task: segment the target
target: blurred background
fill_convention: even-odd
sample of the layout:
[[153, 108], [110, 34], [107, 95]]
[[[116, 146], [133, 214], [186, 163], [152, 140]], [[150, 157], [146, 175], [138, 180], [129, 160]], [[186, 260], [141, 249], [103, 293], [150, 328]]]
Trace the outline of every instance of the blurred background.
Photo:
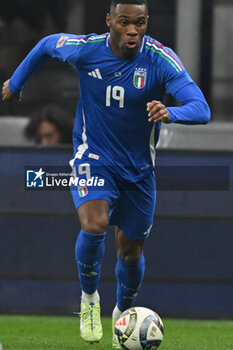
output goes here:
[[[149, 0], [150, 17], [148, 34], [174, 50], [182, 60], [187, 70], [202, 90], [211, 108], [213, 120], [205, 126], [164, 125], [162, 131], [157, 153], [157, 166], [206, 166], [213, 167], [211, 172], [198, 179], [189, 174], [191, 181], [211, 183], [213, 179], [221, 185], [207, 189], [159, 190], [154, 226], [151, 233], [150, 244], [146, 245], [147, 269], [143, 288], [139, 295], [138, 304], [154, 308], [162, 317], [233, 318], [233, 150], [233, 0]], [[80, 225], [75, 214], [69, 191], [39, 192], [25, 191], [25, 166], [49, 166], [66, 165], [72, 156], [72, 146], [42, 147], [32, 145], [39, 140], [27, 138], [24, 131], [36, 109], [40, 111], [49, 104], [59, 106], [70, 118], [74, 117], [79, 93], [77, 76], [73, 69], [66, 64], [53, 60], [37, 72], [24, 88], [22, 101], [0, 102], [0, 262], [0, 313], [53, 313], [68, 314], [78, 309], [80, 293], [73, 250]], [[110, 0], [19, 0], [0, 1], [0, 83], [8, 79], [25, 56], [42, 37], [57, 32], [65, 32], [77, 34], [100, 33], [106, 32], [105, 18]], [[115, 301], [114, 256], [114, 241], [113, 228], [108, 231], [100, 292], [104, 296], [103, 313], [110, 314]], [[225, 178], [215, 174], [214, 169], [226, 169]], [[47, 143], [53, 132], [43, 135], [41, 130], [40, 140], [45, 139]], [[188, 180], [182, 172], [178, 181]], [[168, 96], [168, 103], [176, 103]]]

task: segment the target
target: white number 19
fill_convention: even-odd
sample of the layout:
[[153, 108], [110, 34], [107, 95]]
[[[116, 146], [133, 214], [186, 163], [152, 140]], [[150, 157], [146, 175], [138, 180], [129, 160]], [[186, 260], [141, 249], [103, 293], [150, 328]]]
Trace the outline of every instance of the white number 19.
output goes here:
[[113, 89], [111, 85], [110, 84], [107, 88], [106, 93], [106, 106], [109, 107], [111, 106], [111, 98], [113, 98], [115, 100], [119, 101], [119, 108], [124, 108], [124, 95], [125, 91], [123, 87], [119, 86], [114, 86]]

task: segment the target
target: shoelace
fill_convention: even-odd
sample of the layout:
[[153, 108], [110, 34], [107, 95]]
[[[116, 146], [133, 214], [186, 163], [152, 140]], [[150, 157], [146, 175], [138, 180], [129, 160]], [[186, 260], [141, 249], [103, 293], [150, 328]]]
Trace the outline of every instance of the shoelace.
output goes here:
[[88, 324], [92, 322], [91, 321], [93, 317], [94, 316], [89, 315], [92, 313], [93, 313], [93, 307], [89, 305], [88, 308], [89, 309], [85, 309], [87, 310], [83, 311], [82, 315], [85, 323], [86, 322], [88, 321]]
[[93, 312], [93, 324], [94, 326], [99, 325], [100, 321], [100, 310], [99, 305], [94, 308], [92, 308]]
[[[81, 318], [82, 315], [84, 321], [89, 320], [89, 322], [87, 323], [91, 324], [91, 320], [93, 320], [93, 326], [94, 326], [99, 323], [100, 320], [99, 319], [100, 316], [99, 311], [99, 306], [96, 306], [94, 309], [93, 305], [88, 305], [86, 309], [82, 313], [80, 312], [73, 312], [73, 316], [74, 315], [80, 318]], [[92, 317], [89, 318], [91, 311], [92, 313]]]

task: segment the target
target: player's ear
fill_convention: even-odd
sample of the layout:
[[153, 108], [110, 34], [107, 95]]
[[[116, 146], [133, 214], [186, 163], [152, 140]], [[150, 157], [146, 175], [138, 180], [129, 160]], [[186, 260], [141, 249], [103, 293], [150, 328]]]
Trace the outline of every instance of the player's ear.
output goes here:
[[106, 16], [106, 23], [109, 28], [111, 27], [111, 19], [110, 12], [108, 12]]

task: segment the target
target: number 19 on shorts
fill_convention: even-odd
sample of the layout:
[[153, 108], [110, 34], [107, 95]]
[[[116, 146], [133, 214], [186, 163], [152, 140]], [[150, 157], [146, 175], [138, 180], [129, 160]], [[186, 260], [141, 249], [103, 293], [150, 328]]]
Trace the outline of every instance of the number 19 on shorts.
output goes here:
[[106, 105], [107, 107], [111, 107], [112, 100], [120, 101], [119, 102], [119, 108], [124, 108], [124, 98], [125, 92], [124, 88], [120, 86], [116, 86], [112, 87], [113, 86], [109, 85], [106, 90]]

